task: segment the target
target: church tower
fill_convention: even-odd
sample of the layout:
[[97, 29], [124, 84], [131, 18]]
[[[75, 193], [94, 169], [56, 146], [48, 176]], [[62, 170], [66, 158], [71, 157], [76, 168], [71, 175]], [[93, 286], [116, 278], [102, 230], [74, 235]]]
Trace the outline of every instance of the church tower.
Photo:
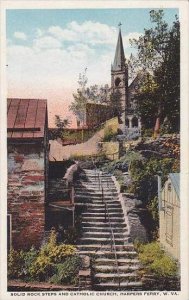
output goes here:
[[[126, 112], [128, 100], [128, 66], [126, 63], [123, 45], [121, 30], [121, 28], [119, 28], [118, 40], [117, 43], [114, 61], [111, 67], [111, 85], [112, 91], [115, 95], [117, 91], [119, 96], [120, 94], [120, 105], [118, 102], [118, 107], [120, 111], [119, 120], [119, 124], [120, 134], [125, 134], [125, 128]], [[120, 23], [119, 26], [121, 25]]]

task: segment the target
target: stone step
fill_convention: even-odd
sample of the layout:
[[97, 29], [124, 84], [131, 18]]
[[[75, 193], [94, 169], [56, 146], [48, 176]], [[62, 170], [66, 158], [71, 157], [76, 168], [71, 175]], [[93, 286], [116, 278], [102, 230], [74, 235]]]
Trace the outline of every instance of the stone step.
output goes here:
[[117, 189], [116, 189], [114, 184], [110, 184], [110, 185], [106, 183], [102, 183], [99, 187], [99, 184], [94, 183], [90, 184], [92, 183], [88, 184], [82, 185], [74, 185], [74, 189], [76, 190], [80, 190], [84, 191], [85, 190], [89, 190], [89, 191], [93, 189], [94, 190], [102, 191], [102, 186], [104, 191], [110, 190], [117, 191]]
[[[79, 253], [83, 255], [94, 255], [99, 258], [101, 259], [108, 258], [114, 259], [115, 262], [115, 253], [113, 252], [101, 249], [96, 251], [92, 250], [81, 250]], [[133, 251], [116, 251], [117, 258], [120, 259], [120, 258], [125, 259], [132, 259], [137, 257], [137, 253]]]
[[[105, 211], [105, 206], [100, 208], [95, 208], [95, 206], [91, 207], [87, 209], [87, 213], [97, 213], [95, 214], [104, 213]], [[108, 206], [108, 209], [109, 213], [123, 213], [123, 212], [122, 208], [113, 208]]]
[[[109, 225], [110, 227], [109, 222], [93, 221], [82, 221], [82, 227], [109, 227]], [[116, 222], [112, 221], [111, 220], [111, 227], [114, 228], [124, 228], [126, 226], [125, 222], [121, 222], [123, 223], [119, 222], [115, 221]]]
[[[99, 222], [97, 221], [101, 222], [104, 222], [106, 218], [107, 222], [108, 222], [108, 214], [107, 216], [103, 215], [105, 216], [82, 216], [82, 221], [85, 222], [90, 221], [93, 222], [91, 221]], [[113, 219], [113, 222], [121, 223], [124, 222], [124, 218], [122, 217], [110, 217], [110, 221], [111, 223]]]
[[91, 178], [96, 178], [94, 179], [98, 178], [103, 179], [104, 178], [111, 179], [111, 176], [107, 174], [103, 173], [97, 173], [93, 172], [95, 173], [89, 172], [85, 172], [85, 175], [88, 175], [86, 177], [90, 179]]
[[106, 212], [104, 209], [104, 212], [86, 212], [82, 213], [82, 218], [84, 217], [89, 218], [104, 217], [102, 218], [107, 217], [108, 217], [109, 215], [110, 219], [115, 218], [123, 218], [124, 215], [122, 211], [122, 213], [116, 212], [109, 212], [109, 208], [108, 207]]
[[[84, 237], [80, 238], [80, 244], [95, 244], [100, 243], [105, 244], [109, 244], [111, 240], [111, 236], [107, 237], [108, 238], [104, 237]], [[129, 237], [128, 239], [128, 237], [122, 238], [115, 237], [115, 244], [121, 245], [127, 242], [128, 242]]]
[[[105, 204], [103, 203], [88, 203], [88, 205], [86, 204], [89, 210], [90, 209], [94, 209], [92, 208], [100, 209], [104, 208], [105, 210]], [[114, 209], [122, 209], [121, 207], [121, 203], [118, 201], [114, 202], [116, 203], [108, 203], [108, 208], [113, 210]]]
[[[112, 234], [111, 235], [111, 231], [108, 232], [85, 232], [83, 235], [83, 237], [100, 238], [111, 238]], [[117, 237], [125, 239], [128, 238], [129, 234], [127, 233], [113, 233], [115, 238], [119, 238]]]
[[[92, 196], [92, 198], [97, 198], [102, 197], [102, 191], [96, 190], [97, 191], [93, 190], [75, 190], [75, 195], [80, 196]], [[111, 191], [109, 190], [105, 192], [104, 191], [103, 196], [105, 199], [110, 197], [110, 196], [115, 198], [116, 196], [118, 199], [118, 192], [116, 191]]]
[[[111, 273], [117, 272], [117, 266], [115, 265], [96, 265], [94, 268], [96, 272], [102, 273], [113, 272]], [[137, 271], [138, 270], [138, 266], [133, 266], [135, 265], [131, 266], [125, 265], [120, 266], [118, 265], [119, 272], [129, 273], [133, 271]]]
[[108, 279], [112, 279], [112, 281], [117, 282], [119, 279], [119, 277], [122, 281], [122, 279], [126, 279], [130, 281], [132, 279], [136, 280], [137, 278], [138, 280], [139, 275], [135, 272], [131, 272], [125, 273], [119, 272], [119, 275], [117, 272], [107, 273], [99, 272], [94, 275], [94, 278], [104, 282]]
[[[140, 266], [140, 263], [138, 259], [136, 258], [118, 258], [118, 265], [120, 266], [124, 265], [131, 266], [133, 265]], [[112, 265], [116, 264], [115, 259], [116, 258], [97, 258], [95, 259], [95, 263], [96, 267], [98, 265], [103, 265], [107, 266], [108, 265]]]
[[[111, 232], [111, 231], [110, 227], [82, 227], [82, 231], [85, 232], [92, 232], [90, 233], [97, 232]], [[126, 226], [124, 227], [126, 228], [114, 228], [112, 229], [114, 233], [124, 233], [126, 232], [127, 234], [128, 230]]]
[[119, 198], [114, 196], [114, 197], [109, 196], [105, 195], [107, 196], [103, 197], [103, 199], [101, 195], [95, 196], [97, 195], [89, 195], [75, 194], [75, 202], [77, 202], [79, 200], [85, 202], [99, 204], [104, 204], [104, 200], [105, 201], [108, 203], [120, 203], [119, 199], [117, 199]]
[[113, 181], [110, 181], [102, 182], [99, 184], [100, 183], [96, 181], [92, 182], [87, 181], [83, 182], [84, 181], [80, 182], [74, 183], [74, 187], [77, 188], [84, 188], [84, 189], [89, 187], [90, 188], [102, 188], [100, 187], [107, 188], [115, 188], [115, 185]]
[[94, 184], [93, 183], [98, 185], [100, 184], [104, 184], [113, 183], [113, 180], [111, 178], [107, 177], [100, 178], [100, 182], [99, 184], [99, 179], [94, 176], [92, 177], [87, 177], [87, 179], [83, 178], [82, 181], [83, 183], [87, 183], [92, 184], [90, 183]]
[[112, 290], [120, 290], [120, 288], [126, 290], [141, 290], [142, 286], [142, 282], [140, 281], [123, 281], [119, 284], [113, 281], [108, 281], [104, 283], [102, 282], [94, 285], [95, 290]]
[[[77, 245], [77, 249], [80, 250], [97, 250], [99, 249], [103, 251], [105, 250], [106, 252], [107, 250], [111, 251], [111, 245], [109, 244], [105, 245], [99, 244], [89, 244], [87, 245]], [[135, 253], [134, 246], [131, 244], [127, 244], [125, 245], [115, 245], [116, 251], [116, 252], [123, 251], [132, 251], [130, 252], [134, 251]]]

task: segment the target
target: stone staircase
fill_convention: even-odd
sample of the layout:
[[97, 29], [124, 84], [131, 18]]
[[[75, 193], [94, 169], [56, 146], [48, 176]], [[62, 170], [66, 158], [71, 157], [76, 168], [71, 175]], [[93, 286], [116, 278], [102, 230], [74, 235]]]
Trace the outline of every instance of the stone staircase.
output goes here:
[[[103, 173], [98, 170], [90, 170], [84, 169], [75, 185], [75, 201], [76, 205], [81, 206], [85, 208], [82, 214], [82, 230], [83, 234], [78, 243], [77, 248], [80, 254], [91, 256], [93, 263], [93, 290], [142, 290], [142, 284], [138, 272], [140, 267], [136, 252], [133, 245], [130, 240], [127, 226], [124, 217], [121, 205], [115, 185], [110, 175]], [[114, 236], [114, 246], [112, 246], [112, 231]]]

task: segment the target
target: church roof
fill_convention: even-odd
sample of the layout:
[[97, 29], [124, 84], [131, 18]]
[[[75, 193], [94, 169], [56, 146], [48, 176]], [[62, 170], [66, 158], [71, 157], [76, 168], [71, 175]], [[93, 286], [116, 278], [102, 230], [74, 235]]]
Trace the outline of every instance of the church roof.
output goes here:
[[112, 65], [112, 70], [117, 71], [122, 70], [125, 65], [125, 57], [122, 38], [121, 31], [121, 29], [119, 29], [119, 33], [118, 38], [116, 49], [114, 60], [113, 67]]

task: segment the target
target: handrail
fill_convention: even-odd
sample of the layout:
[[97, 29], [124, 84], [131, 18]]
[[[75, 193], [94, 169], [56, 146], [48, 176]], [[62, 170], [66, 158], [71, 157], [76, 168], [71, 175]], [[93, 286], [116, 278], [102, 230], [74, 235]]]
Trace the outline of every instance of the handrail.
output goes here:
[[[118, 277], [118, 281], [119, 287], [120, 289], [120, 273], [119, 268], [117, 255], [115, 243], [115, 238], [113, 230], [111, 225], [109, 212], [108, 209], [106, 200], [104, 198], [103, 188], [102, 183], [99, 172], [98, 173], [98, 177], [96, 176], [97, 172], [97, 169], [96, 164], [95, 164], [93, 159], [92, 158], [92, 162], [95, 168], [95, 178], [98, 178], [99, 190], [101, 189], [102, 193], [102, 200], [105, 205], [105, 222], [106, 220], [106, 215], [108, 215], [108, 220], [111, 233], [111, 252], [112, 250], [112, 246], [114, 249], [113, 248], [116, 264], [117, 271]], [[112, 194], [111, 197], [112, 199]]]

